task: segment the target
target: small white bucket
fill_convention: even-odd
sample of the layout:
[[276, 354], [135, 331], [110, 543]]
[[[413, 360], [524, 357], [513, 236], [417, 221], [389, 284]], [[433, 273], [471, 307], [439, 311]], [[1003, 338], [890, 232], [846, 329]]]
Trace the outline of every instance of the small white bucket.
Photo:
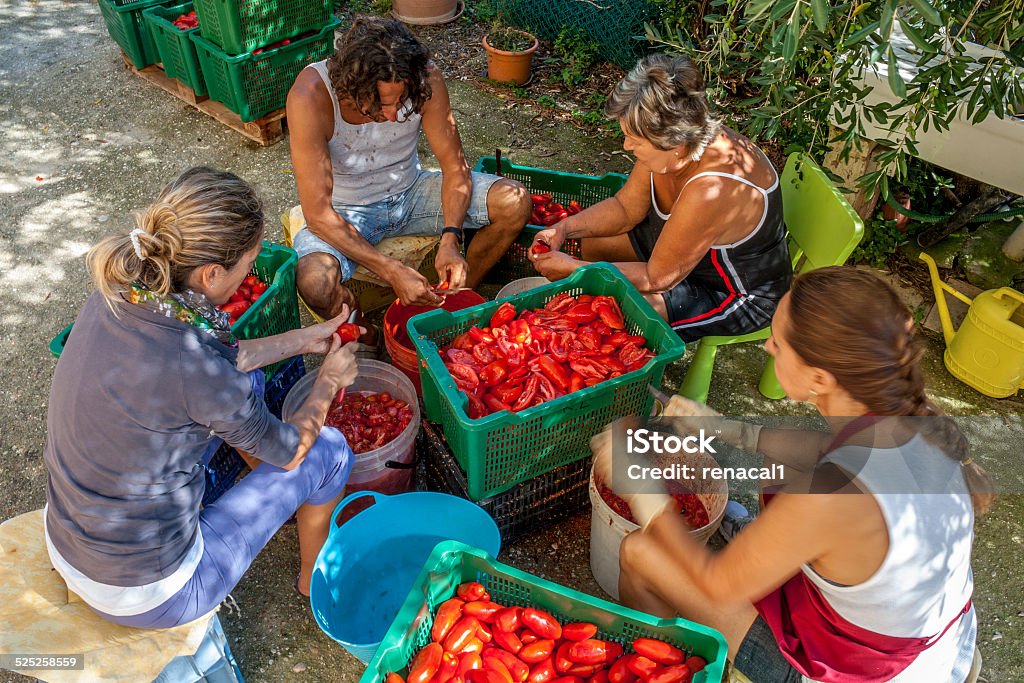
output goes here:
[[[619, 579], [619, 551], [621, 543], [628, 534], [639, 529], [639, 525], [625, 519], [612, 510], [601, 496], [595, 483], [593, 469], [590, 476], [589, 491], [592, 508], [590, 555], [593, 576], [602, 589], [617, 600], [619, 599], [618, 585]], [[701, 528], [690, 530], [690, 535], [700, 543], [706, 543], [720, 526], [728, 499], [728, 483], [724, 480], [699, 480], [693, 482], [693, 487], [708, 513], [709, 523]], [[718, 463], [709, 455], [700, 453], [688, 454], [684, 453], [676, 460], [682, 464], [697, 467], [718, 467]]]
[[547, 278], [540, 276], [535, 277], [528, 277], [515, 280], [505, 285], [494, 297], [495, 300], [516, 295], [516, 294], [545, 285], [550, 284], [550, 282]]

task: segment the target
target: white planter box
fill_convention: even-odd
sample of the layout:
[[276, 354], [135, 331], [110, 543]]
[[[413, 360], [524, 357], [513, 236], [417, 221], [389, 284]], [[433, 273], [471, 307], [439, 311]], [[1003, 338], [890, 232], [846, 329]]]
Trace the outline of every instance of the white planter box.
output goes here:
[[[948, 131], [937, 131], [933, 126], [926, 132], [922, 129], [917, 131], [918, 156], [925, 161], [1017, 194], [1024, 194], [1024, 116], [998, 118], [991, 114], [979, 124], [972, 124], [963, 108], [958, 118], [952, 122]], [[888, 65], [882, 60], [861, 72], [859, 82], [874, 89], [865, 97], [865, 104], [875, 104], [881, 101], [900, 102], [888, 85]], [[905, 82], [909, 83], [917, 72], [916, 64], [919, 54], [911, 42], [899, 29], [897, 24], [892, 37], [892, 44], [898, 57], [900, 72]], [[865, 121], [865, 138], [886, 139], [889, 133], [878, 125]], [[993, 53], [987, 48], [971, 44], [970, 53], [980, 56]]]

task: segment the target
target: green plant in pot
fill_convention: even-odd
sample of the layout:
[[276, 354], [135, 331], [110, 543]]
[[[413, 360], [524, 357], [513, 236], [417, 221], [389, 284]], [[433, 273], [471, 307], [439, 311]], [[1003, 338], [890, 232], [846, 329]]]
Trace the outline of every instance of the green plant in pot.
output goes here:
[[539, 45], [537, 39], [528, 32], [495, 23], [483, 38], [483, 45], [487, 53], [488, 79], [500, 82], [512, 82], [518, 85], [524, 85], [530, 78], [533, 55]]

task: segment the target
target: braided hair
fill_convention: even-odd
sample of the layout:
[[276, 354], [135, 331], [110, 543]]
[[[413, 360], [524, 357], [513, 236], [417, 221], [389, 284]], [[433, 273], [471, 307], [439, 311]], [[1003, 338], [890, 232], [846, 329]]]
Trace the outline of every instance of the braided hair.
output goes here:
[[404, 24], [396, 20], [369, 16], [358, 16], [350, 28], [336, 43], [336, 50], [328, 60], [329, 77], [339, 100], [351, 99], [364, 115], [376, 118], [381, 111], [378, 82], [401, 83], [405, 84], [405, 95], [411, 104], [412, 113], [420, 113], [432, 94], [429, 82], [429, 53], [416, 39]]
[[806, 364], [829, 372], [850, 397], [864, 405], [875, 415], [890, 416], [934, 417], [919, 421], [916, 426], [926, 439], [960, 464], [977, 512], [985, 512], [994, 499], [994, 488], [991, 480], [981, 467], [971, 459], [968, 441], [953, 420], [949, 418], [927, 397], [920, 361], [924, 351], [915, 336], [912, 315], [893, 288], [870, 272], [850, 267], [833, 266], [814, 270], [797, 276], [791, 287], [789, 310], [792, 323], [788, 343]]

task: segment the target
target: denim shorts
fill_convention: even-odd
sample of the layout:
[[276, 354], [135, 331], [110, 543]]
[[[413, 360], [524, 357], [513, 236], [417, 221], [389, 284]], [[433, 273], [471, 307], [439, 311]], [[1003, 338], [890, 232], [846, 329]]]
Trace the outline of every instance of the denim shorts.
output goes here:
[[801, 683], [803, 677], [782, 654], [773, 633], [764, 620], [759, 615], [746, 634], [738, 650], [733, 663], [734, 667], [755, 683]]
[[[445, 226], [441, 202], [441, 173], [437, 171], [420, 171], [412, 186], [406, 190], [369, 205], [334, 205], [334, 209], [371, 244], [375, 245], [387, 237], [415, 235], [438, 235]], [[483, 228], [491, 222], [487, 208], [487, 198], [490, 188], [500, 177], [495, 175], [472, 172], [472, 191], [470, 205], [462, 227], [469, 229]], [[293, 236], [293, 247], [300, 258], [311, 253], [329, 253], [336, 257], [340, 265], [342, 283], [351, 278], [358, 265], [332, 246], [315, 235], [306, 227]]]

